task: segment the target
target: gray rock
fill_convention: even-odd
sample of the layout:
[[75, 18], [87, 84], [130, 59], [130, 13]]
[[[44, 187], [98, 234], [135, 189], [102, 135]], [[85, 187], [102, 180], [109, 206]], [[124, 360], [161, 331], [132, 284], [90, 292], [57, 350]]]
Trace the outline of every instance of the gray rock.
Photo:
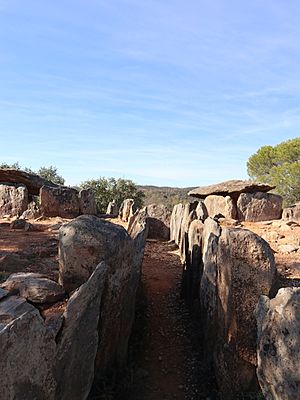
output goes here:
[[31, 263], [27, 258], [23, 258], [19, 255], [14, 253], [10, 253], [4, 255], [0, 257], [0, 271], [4, 271], [9, 272], [11, 273], [24, 271]]
[[10, 224], [10, 228], [13, 229], [25, 229], [26, 224], [26, 220], [22, 219], [17, 219], [13, 221]]
[[224, 216], [225, 218], [230, 219], [235, 219], [237, 215], [236, 205], [235, 204], [233, 200], [230, 196], [225, 196], [210, 195], [205, 198], [204, 203], [207, 210], [208, 216], [212, 217], [212, 218], [220, 214]]
[[8, 295], [8, 292], [5, 290], [4, 289], [0, 288], [0, 300]]
[[172, 212], [171, 216], [170, 225], [170, 240], [173, 240], [178, 246], [180, 239], [181, 227], [184, 211], [184, 207], [186, 207], [182, 204], [180, 203], [176, 205], [175, 205]]
[[207, 350], [206, 354], [208, 358], [212, 358], [216, 337], [217, 315], [217, 248], [219, 237], [221, 234], [221, 229], [219, 225], [216, 221], [209, 217], [204, 222], [202, 237], [203, 271], [201, 278], [199, 296], [201, 311], [201, 322], [203, 327], [204, 339]]
[[119, 210], [117, 205], [114, 199], [111, 203], [110, 201], [107, 208], [106, 214], [113, 216], [113, 217], [117, 217], [119, 213]]
[[33, 201], [29, 203], [28, 206], [27, 210], [24, 211], [20, 218], [21, 219], [35, 219], [40, 217], [41, 215], [41, 211], [37, 204]]
[[79, 204], [80, 212], [81, 214], [85, 214], [96, 215], [97, 213], [96, 201], [94, 191], [91, 189], [82, 189], [79, 193]]
[[194, 189], [188, 193], [191, 196], [203, 199], [210, 195], [230, 196], [235, 199], [237, 199], [238, 195], [242, 193], [268, 192], [276, 187], [270, 186], [266, 184], [258, 183], [253, 181], [247, 180], [249, 181], [241, 180], [230, 180], [224, 182], [212, 185], [200, 187]]
[[77, 218], [61, 227], [59, 234], [59, 281], [68, 293], [78, 287], [86, 281], [100, 262], [105, 261], [109, 265], [122, 265], [122, 262], [126, 263], [130, 258], [132, 250], [131, 238], [123, 227], [111, 223], [103, 220], [95, 216], [84, 215]]
[[[0, 217], [7, 215], [12, 217], [16, 216], [20, 216], [27, 208], [28, 204], [28, 191], [25, 185], [18, 184], [0, 184]], [[1, 168], [0, 173], [1, 175]]]
[[39, 195], [40, 188], [45, 185], [48, 186], [55, 187], [59, 186], [47, 180], [42, 178], [38, 175], [20, 170], [9, 168], [0, 168], [0, 182], [7, 182], [12, 184], [23, 185], [27, 187], [29, 194], [37, 196]]
[[132, 199], [125, 199], [122, 203], [120, 207], [119, 213], [119, 217], [122, 221], [127, 222], [128, 222], [129, 218], [134, 214], [133, 206], [134, 208], [134, 200]]
[[256, 321], [254, 315], [255, 308], [260, 295], [269, 295], [271, 289], [275, 280], [276, 271], [273, 253], [267, 242], [252, 232], [243, 229], [223, 228], [218, 243], [216, 255], [217, 265], [217, 311], [216, 344], [214, 352], [214, 361], [218, 385], [224, 399], [238, 398], [239, 394], [255, 391], [256, 383], [255, 369], [256, 365]]
[[204, 203], [204, 201], [199, 201], [195, 211], [196, 211], [197, 219], [204, 221], [208, 216], [208, 212], [206, 207]]
[[63, 218], [74, 218], [78, 216], [80, 212], [79, 207], [79, 202], [78, 193], [76, 189], [61, 186], [57, 187], [53, 187], [43, 186], [40, 191], [41, 209], [44, 216], [51, 217], [59, 216]]
[[162, 205], [151, 204], [146, 207], [146, 213], [148, 217], [147, 221], [149, 226], [148, 237], [151, 238], [155, 238], [168, 240], [170, 236], [170, 224], [171, 212], [166, 206]]
[[299, 399], [300, 387], [300, 365], [299, 361], [300, 343], [299, 335], [300, 329], [300, 287], [296, 288], [283, 288], [279, 290], [277, 296], [273, 299], [262, 296], [259, 301], [256, 311], [258, 334], [257, 359], [258, 357], [257, 376], [265, 399], [269, 400], [292, 400]]
[[283, 209], [282, 215], [282, 219], [287, 221], [291, 220], [293, 221], [300, 222], [300, 202], [299, 202], [294, 205], [290, 207], [286, 208]]
[[12, 274], [5, 282], [1, 284], [1, 287], [8, 291], [13, 293], [18, 292], [19, 295], [33, 303], [54, 303], [61, 300], [65, 297], [65, 292], [63, 288], [55, 282], [39, 274], [31, 273], [19, 273], [15, 274]]
[[98, 332], [98, 327], [100, 311], [102, 307], [103, 295], [108, 272], [108, 268], [103, 261], [96, 268], [86, 283], [79, 287], [71, 296], [64, 314], [64, 325], [57, 346], [57, 356], [55, 364], [55, 375], [57, 379], [56, 400], [82, 400], [88, 397], [94, 377], [94, 365], [99, 341]]
[[299, 250], [299, 246], [297, 245], [290, 244], [286, 244], [284, 245], [280, 245], [278, 248], [279, 252], [284, 253], [290, 253], [295, 252]]
[[282, 210], [282, 197], [278, 195], [267, 193], [258, 192], [253, 194], [249, 193], [243, 193], [239, 196], [237, 204], [238, 212], [238, 216], [239, 220], [256, 222], [263, 221], [272, 220], [281, 218]]
[[8, 400], [20, 399], [25, 400], [54, 400], [55, 380], [53, 374], [53, 366], [56, 353], [54, 338], [50, 335], [38, 310], [21, 298], [10, 296], [0, 302], [0, 336], [0, 349], [1, 353], [0, 362], [1, 375], [0, 376], [1, 398]]

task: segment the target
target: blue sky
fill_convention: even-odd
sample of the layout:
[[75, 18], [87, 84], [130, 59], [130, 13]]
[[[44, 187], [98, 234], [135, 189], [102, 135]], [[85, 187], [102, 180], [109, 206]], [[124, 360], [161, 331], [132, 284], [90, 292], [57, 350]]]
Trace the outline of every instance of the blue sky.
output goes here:
[[43, 165], [55, 165], [69, 184], [77, 184], [86, 179], [102, 176], [112, 176], [133, 179], [136, 183], [176, 186], [197, 186], [235, 178], [247, 178], [246, 161], [261, 145], [277, 143], [300, 135], [300, 1], [254, 0], [250, 1], [230, 0], [145, 0], [51, 0], [0, 0], [0, 162], [15, 162], [36, 169]]

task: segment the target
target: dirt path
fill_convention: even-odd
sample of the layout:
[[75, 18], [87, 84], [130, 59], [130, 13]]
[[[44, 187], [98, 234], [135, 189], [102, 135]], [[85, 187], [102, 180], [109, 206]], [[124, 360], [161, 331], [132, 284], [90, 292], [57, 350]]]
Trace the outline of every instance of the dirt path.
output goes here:
[[199, 329], [180, 298], [181, 267], [178, 255], [174, 252], [166, 242], [152, 241], [147, 241], [143, 266], [142, 283], [139, 306], [129, 353], [129, 370], [126, 378], [127, 382], [127, 391], [125, 382], [117, 398], [124, 400], [172, 400], [215, 399], [211, 389], [214, 385], [210, 382], [211, 376], [207, 368], [201, 361], [202, 359], [201, 339], [199, 335]]

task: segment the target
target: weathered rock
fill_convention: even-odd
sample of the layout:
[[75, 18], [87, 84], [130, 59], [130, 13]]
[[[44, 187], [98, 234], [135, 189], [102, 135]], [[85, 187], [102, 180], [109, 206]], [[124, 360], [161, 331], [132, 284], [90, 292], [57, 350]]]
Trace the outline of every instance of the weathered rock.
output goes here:
[[120, 207], [119, 214], [119, 218], [123, 221], [127, 223], [130, 217], [130, 216], [134, 214], [133, 208], [134, 204], [134, 200], [132, 199], [125, 199], [122, 203]]
[[35, 219], [41, 216], [41, 211], [37, 204], [33, 201], [29, 203], [28, 206], [27, 210], [24, 211], [20, 218], [21, 219]]
[[[28, 203], [28, 191], [25, 185], [18, 184], [20, 185], [6, 184], [0, 184], [0, 217], [7, 215], [12, 216], [19, 216], [27, 209]], [[1, 168], [0, 173], [1, 175]]]
[[44, 322], [37, 309], [21, 298], [11, 296], [1, 300], [0, 305], [0, 366], [1, 372], [0, 376], [1, 398], [8, 400], [22, 399], [23, 400], [54, 400], [55, 386], [56, 386], [53, 374], [53, 366], [56, 353], [55, 344], [55, 340], [45, 327]]
[[161, 204], [160, 205], [152, 204], [146, 207], [146, 213], [148, 217], [148, 222], [149, 226], [148, 237], [151, 238], [159, 238], [163, 239], [168, 240], [170, 236], [170, 223], [171, 213], [169, 209], [165, 206]]
[[79, 205], [80, 213], [83, 214], [97, 215], [97, 210], [95, 196], [94, 191], [91, 189], [82, 189], [79, 193]]
[[25, 229], [26, 225], [26, 220], [22, 219], [17, 219], [13, 221], [12, 221], [10, 225], [10, 228], [13, 229]]
[[205, 198], [204, 203], [207, 210], [208, 216], [212, 217], [212, 218], [220, 214], [229, 219], [235, 219], [237, 215], [236, 205], [235, 204], [233, 200], [230, 196], [226, 196], [226, 197], [214, 195], [210, 195]]
[[65, 297], [65, 292], [62, 287], [55, 282], [47, 278], [42, 275], [33, 273], [18, 273], [16, 274], [12, 274], [5, 282], [1, 284], [1, 287], [10, 292], [16, 293], [33, 303], [54, 303], [61, 300]]
[[57, 346], [57, 356], [55, 364], [55, 375], [57, 379], [56, 400], [79, 400], [86, 399], [90, 391], [94, 376], [94, 365], [99, 341], [98, 332], [98, 327], [100, 311], [102, 306], [103, 293], [108, 273], [108, 268], [103, 261], [96, 268], [86, 283], [79, 287], [72, 295], [68, 302], [67, 307], [64, 313], [64, 325]]
[[298, 222], [300, 221], [300, 202], [299, 202], [294, 205], [290, 207], [286, 208], [283, 209], [282, 215], [282, 219], [285, 220], [290, 220]]
[[170, 225], [170, 240], [173, 240], [178, 246], [180, 239], [181, 226], [183, 217], [184, 209], [184, 205], [180, 203], [176, 205], [175, 205], [172, 212], [171, 216]]
[[0, 182], [6, 182], [14, 184], [21, 184], [27, 187], [29, 194], [38, 196], [41, 187], [45, 185], [51, 187], [55, 187], [59, 186], [52, 182], [45, 179], [36, 174], [10, 168], [5, 168], [0, 170]]
[[218, 243], [216, 256], [217, 264], [217, 339], [214, 354], [214, 361], [218, 385], [224, 399], [238, 398], [240, 394], [254, 391], [256, 387], [256, 377], [255, 373], [256, 361], [256, 321], [254, 315], [255, 308], [260, 295], [268, 295], [275, 280], [276, 269], [273, 253], [267, 242], [252, 232], [243, 229], [223, 228]]
[[8, 292], [5, 290], [4, 289], [0, 288], [0, 300], [8, 295]]
[[202, 252], [202, 237], [204, 225], [200, 220], [193, 220], [189, 226], [188, 235], [188, 254], [186, 257], [186, 262], [184, 274], [183, 273], [184, 281], [183, 283], [184, 287], [185, 297], [188, 301], [191, 307], [193, 304], [194, 300], [198, 298], [199, 296], [200, 281], [202, 276], [203, 271]]
[[44, 215], [50, 217], [59, 216], [63, 218], [74, 218], [78, 216], [80, 212], [79, 207], [79, 201], [78, 194], [77, 190], [72, 188], [59, 186], [60, 187], [53, 187], [43, 186], [40, 191], [41, 209]]
[[5, 271], [11, 273], [19, 272], [24, 271], [25, 268], [29, 266], [31, 262], [26, 258], [22, 258], [20, 255], [13, 253], [5, 254], [1, 256], [0, 257], [0, 271]]
[[207, 358], [211, 358], [213, 354], [213, 350], [216, 339], [217, 313], [217, 248], [219, 237], [221, 233], [221, 229], [218, 223], [209, 216], [204, 222], [202, 237], [202, 246], [203, 272], [201, 277], [199, 294], [201, 317], [201, 321], [203, 328], [205, 345], [207, 349], [206, 354]]
[[189, 246], [188, 241], [188, 235], [189, 227], [192, 221], [196, 219], [197, 217], [195, 210], [195, 203], [185, 204], [184, 208], [181, 226], [180, 228], [179, 239], [179, 250], [182, 263], [184, 265], [188, 256], [188, 250]]
[[276, 187], [270, 186], [266, 184], [258, 183], [253, 181], [247, 180], [249, 181], [241, 180], [230, 180], [224, 182], [212, 185], [200, 187], [194, 189], [188, 193], [191, 196], [203, 199], [210, 195], [230, 196], [235, 199], [237, 199], [238, 195], [242, 193], [268, 192]]
[[264, 396], [266, 400], [292, 400], [299, 399], [300, 393], [300, 365], [299, 361], [300, 343], [300, 288], [290, 288], [280, 288], [276, 297], [270, 301], [267, 296], [262, 296], [259, 301], [256, 311], [258, 331], [258, 339], [257, 356], [258, 360], [257, 375]]
[[197, 219], [204, 221], [208, 216], [208, 212], [206, 207], [204, 203], [204, 201], [199, 201], [195, 211], [196, 211]]
[[284, 253], [290, 253], [298, 251], [300, 247], [298, 245], [290, 244], [283, 244], [278, 247], [279, 252]]
[[148, 231], [149, 227], [148, 222], [149, 219], [146, 211], [146, 207], [145, 206], [142, 210], [138, 210], [131, 216], [130, 216], [127, 227], [127, 230], [131, 238], [135, 239], [141, 231], [145, 228], [146, 230], [146, 237], [148, 237]]
[[119, 213], [119, 210], [117, 204], [116, 205], [115, 200], [111, 201], [113, 202], [109, 202], [107, 209], [106, 214], [110, 215], [114, 217], [117, 217]]
[[269, 220], [280, 219], [282, 211], [282, 197], [278, 195], [267, 193], [258, 192], [256, 193], [242, 193], [239, 197], [237, 203], [238, 212], [238, 216], [239, 220], [242, 220], [256, 222]]

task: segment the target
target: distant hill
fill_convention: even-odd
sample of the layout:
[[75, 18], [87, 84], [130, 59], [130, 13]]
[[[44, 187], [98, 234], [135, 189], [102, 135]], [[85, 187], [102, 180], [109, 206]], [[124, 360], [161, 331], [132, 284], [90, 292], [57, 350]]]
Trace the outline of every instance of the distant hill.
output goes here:
[[155, 203], [156, 204], [163, 204], [171, 208], [176, 204], [181, 203], [185, 203], [193, 201], [192, 197], [188, 196], [188, 192], [195, 187], [182, 188], [166, 187], [150, 186], [146, 186], [138, 185], [138, 189], [145, 193], [145, 197], [144, 204], [147, 205]]

